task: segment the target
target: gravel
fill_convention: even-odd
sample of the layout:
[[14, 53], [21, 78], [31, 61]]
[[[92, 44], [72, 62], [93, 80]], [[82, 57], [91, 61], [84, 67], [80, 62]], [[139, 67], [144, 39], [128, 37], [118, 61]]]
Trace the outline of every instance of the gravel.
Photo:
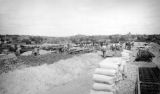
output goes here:
[[130, 64], [126, 64], [126, 67], [125, 72], [126, 78], [123, 80], [119, 81], [116, 85], [117, 90], [117, 94], [134, 94], [135, 90], [135, 86], [137, 77], [137, 72], [138, 74], [137, 70], [137, 66], [135, 65]]

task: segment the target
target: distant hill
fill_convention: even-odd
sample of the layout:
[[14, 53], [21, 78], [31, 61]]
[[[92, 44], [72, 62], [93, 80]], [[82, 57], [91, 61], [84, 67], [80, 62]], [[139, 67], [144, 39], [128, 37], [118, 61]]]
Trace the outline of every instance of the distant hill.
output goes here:
[[159, 34], [155, 35], [131, 35], [133, 34], [127, 35], [129, 34], [123, 35], [118, 35], [120, 34], [112, 35], [96, 35], [90, 36], [78, 34], [78, 35], [71, 36], [65, 37], [53, 37], [43, 36], [39, 36], [23, 35], [0, 35], [0, 39], [2, 42], [5, 41], [5, 40], [10, 42], [11, 43], [26, 43], [30, 44], [34, 43], [38, 44], [45, 43], [66, 43], [71, 42], [75, 43], [83, 41], [98, 41], [102, 40], [100, 41], [110, 40], [112, 42], [126, 41], [131, 40], [138, 41], [155, 42], [159, 44], [160, 44], [160, 36]]

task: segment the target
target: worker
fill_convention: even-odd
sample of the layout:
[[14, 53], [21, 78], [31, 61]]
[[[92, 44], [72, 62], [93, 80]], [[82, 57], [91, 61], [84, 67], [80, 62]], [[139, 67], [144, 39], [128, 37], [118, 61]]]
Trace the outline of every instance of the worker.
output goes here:
[[36, 46], [32, 52], [33, 55], [35, 56], [39, 55], [39, 48], [37, 47]]
[[16, 49], [16, 54], [18, 57], [21, 53], [20, 54], [21, 48], [21, 46], [19, 45], [15, 45], [17, 46]]
[[107, 47], [104, 45], [103, 45], [101, 50], [103, 55], [101, 56], [104, 57], [106, 56], [106, 51]]

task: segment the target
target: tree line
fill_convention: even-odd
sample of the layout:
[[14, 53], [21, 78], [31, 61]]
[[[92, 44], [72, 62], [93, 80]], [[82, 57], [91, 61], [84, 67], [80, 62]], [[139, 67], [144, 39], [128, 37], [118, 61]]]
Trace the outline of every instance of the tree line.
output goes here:
[[50, 43], [57, 43], [55, 44], [69, 42], [75, 43], [86, 42], [103, 42], [107, 41], [113, 43], [117, 43], [121, 41], [122, 42], [131, 41], [133, 40], [139, 42], [154, 42], [160, 44], [160, 34], [155, 34], [153, 35], [129, 35], [131, 36], [125, 35], [102, 35], [92, 36], [78, 35], [67, 37], [51, 37], [37, 36], [21, 35], [0, 35], [0, 41], [2, 42], [7, 41], [7, 43], [18, 43], [33, 44]]

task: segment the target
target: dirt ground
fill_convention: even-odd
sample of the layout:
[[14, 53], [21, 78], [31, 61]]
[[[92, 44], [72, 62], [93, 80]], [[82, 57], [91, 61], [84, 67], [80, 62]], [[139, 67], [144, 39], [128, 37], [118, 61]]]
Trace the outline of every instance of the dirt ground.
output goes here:
[[94, 53], [90, 53], [86, 54], [76, 56], [71, 57], [73, 58], [64, 59], [66, 60], [61, 60], [55, 63], [51, 64], [45, 64], [38, 66], [29, 67], [18, 69], [13, 70], [15, 71], [10, 71], [7, 73], [2, 73], [0, 76], [0, 94], [63, 94], [67, 92], [71, 94], [73, 94], [74, 91], [83, 94], [82, 92], [84, 92], [84, 94], [88, 94], [92, 84], [91, 83], [92, 80], [91, 79], [92, 72], [94, 71], [93, 69], [97, 67], [98, 63], [99, 62], [103, 59], [100, 54]]
[[82, 75], [76, 79], [66, 84], [59, 86], [51, 88], [47, 91], [47, 94], [90, 94], [90, 91], [92, 87], [93, 82], [92, 79], [92, 73], [89, 74], [83, 73], [83, 75]]
[[81, 54], [75, 54], [77, 55], [72, 54], [62, 53], [50, 53], [52, 54], [48, 54], [36, 56], [31, 55], [27, 56], [20, 56], [16, 57], [19, 59], [15, 60], [6, 60], [0, 61], [0, 74], [4, 73], [4, 72], [6, 73], [10, 71], [12, 71], [18, 69], [22, 69], [27, 67], [38, 66], [45, 64], [52, 64], [60, 60], [64, 60], [70, 58], [74, 56], [77, 56]]

